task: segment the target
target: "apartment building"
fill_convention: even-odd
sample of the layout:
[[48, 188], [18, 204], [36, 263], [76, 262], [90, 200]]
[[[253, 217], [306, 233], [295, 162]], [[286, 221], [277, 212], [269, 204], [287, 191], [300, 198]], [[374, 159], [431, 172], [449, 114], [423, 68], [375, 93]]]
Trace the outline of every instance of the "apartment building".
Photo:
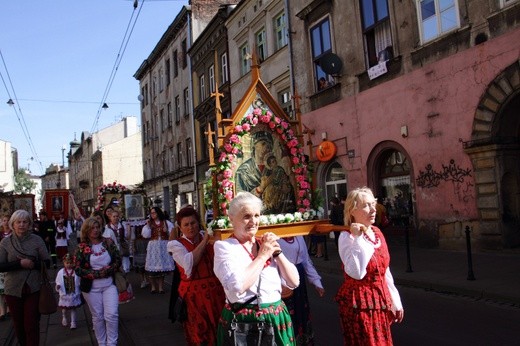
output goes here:
[[292, 110], [290, 66], [288, 39], [287, 14], [284, 0], [242, 0], [235, 8], [225, 23], [228, 34], [230, 77], [231, 106], [233, 111], [252, 81], [250, 73], [252, 53], [255, 49], [258, 62], [261, 68], [260, 72], [262, 80], [271, 93], [288, 114], [293, 115]]
[[135, 116], [129, 116], [114, 124], [91, 134], [87, 130], [82, 133], [80, 139], [71, 141], [68, 156], [70, 189], [78, 206], [82, 208], [84, 212], [89, 213], [93, 211], [97, 202], [97, 187], [115, 181], [130, 188], [135, 185], [139, 184], [143, 181], [141, 133]]
[[[411, 1], [377, 0], [289, 0], [289, 8], [292, 69], [303, 122], [309, 131], [318, 184], [326, 193], [327, 200], [358, 186], [370, 186], [386, 206], [392, 225], [385, 230], [388, 234], [410, 232], [420, 244], [452, 249], [465, 249], [465, 229], [470, 230], [472, 243], [480, 250], [520, 246], [520, 165], [520, 120], [518, 113], [520, 102], [520, 1], [516, 0], [417, 0]], [[331, 158], [318, 159], [316, 152], [326, 140], [338, 153]]]
[[0, 140], [0, 192], [10, 192], [14, 191], [14, 178], [15, 168], [18, 169], [17, 164], [17, 151], [12, 147], [10, 142], [6, 141]]
[[216, 119], [217, 108], [223, 118], [229, 118], [231, 113], [230, 72], [227, 32], [225, 22], [235, 5], [227, 5], [220, 8], [211, 21], [192, 46], [189, 52], [192, 64], [194, 121], [196, 165], [198, 199], [203, 202], [204, 196], [204, 187], [210, 162], [210, 151], [216, 156], [217, 148], [217, 136], [223, 136], [222, 129], [218, 129]]
[[[198, 205], [198, 197], [196, 193], [197, 176], [196, 169], [194, 116], [191, 62], [189, 52], [193, 43], [211, 21], [221, 5], [226, 5], [226, 1], [217, 3], [209, 0], [195, 0], [182, 8], [148, 57], [141, 65], [134, 76], [140, 83], [143, 154], [144, 187], [154, 204], [161, 207], [172, 216], [184, 204]], [[209, 92], [209, 76], [203, 76], [203, 93]], [[196, 98], [197, 106], [206, 94], [200, 94], [198, 88]], [[195, 72], [195, 76], [200, 82], [200, 77]]]

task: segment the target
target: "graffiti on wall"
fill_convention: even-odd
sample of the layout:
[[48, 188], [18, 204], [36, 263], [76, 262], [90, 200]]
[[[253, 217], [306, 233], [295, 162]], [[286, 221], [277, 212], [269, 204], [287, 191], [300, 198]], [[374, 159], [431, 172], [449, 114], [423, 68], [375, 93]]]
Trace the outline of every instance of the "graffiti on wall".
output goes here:
[[424, 188], [429, 188], [438, 187], [441, 182], [446, 182], [463, 183], [465, 177], [471, 176], [471, 169], [469, 168], [465, 169], [455, 164], [455, 160], [451, 159], [448, 165], [442, 164], [442, 168], [439, 172], [434, 170], [431, 164], [429, 164], [425, 167], [426, 171], [419, 170], [419, 174], [416, 180], [418, 186]]

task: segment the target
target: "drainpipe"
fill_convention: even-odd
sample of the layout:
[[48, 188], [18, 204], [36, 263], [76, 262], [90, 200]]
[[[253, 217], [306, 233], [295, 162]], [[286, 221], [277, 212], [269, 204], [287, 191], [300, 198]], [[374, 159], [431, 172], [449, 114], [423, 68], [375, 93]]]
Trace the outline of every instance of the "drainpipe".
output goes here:
[[[285, 12], [286, 10], [288, 41], [288, 46], [290, 63], [289, 65], [290, 81], [290, 85], [291, 95], [294, 96], [295, 92], [295, 80], [293, 70], [293, 62], [292, 39], [291, 20], [290, 11], [289, 0], [284, 0]], [[295, 103], [293, 103], [293, 112], [297, 111], [296, 110]], [[295, 118], [295, 116], [292, 117]]]
[[[193, 87], [191, 58], [190, 54], [187, 54], [189, 75], [189, 81], [188, 90], [190, 101], [190, 112], [191, 118], [190, 120], [192, 133], [191, 137], [192, 147], [192, 160], [194, 172], [193, 174], [194, 190], [194, 198], [196, 202], [196, 209], [200, 210], [200, 204], [198, 190], [197, 167], [196, 159], [195, 130], [194, 114], [193, 99]], [[189, 51], [191, 47], [192, 43], [192, 25], [191, 16], [192, 14], [191, 7], [187, 6], [188, 10], [188, 14], [187, 27], [188, 27], [187, 34], [188, 35], [187, 40], [188, 44], [187, 51]], [[218, 69], [218, 66], [214, 67]]]

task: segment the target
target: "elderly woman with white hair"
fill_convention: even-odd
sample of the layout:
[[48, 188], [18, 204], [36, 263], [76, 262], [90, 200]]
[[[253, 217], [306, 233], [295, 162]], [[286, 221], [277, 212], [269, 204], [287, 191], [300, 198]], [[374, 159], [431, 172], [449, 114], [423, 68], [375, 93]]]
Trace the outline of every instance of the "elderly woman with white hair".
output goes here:
[[287, 309], [281, 298], [282, 285], [292, 289], [296, 288], [299, 284], [299, 276], [295, 265], [290, 262], [281, 251], [278, 241], [279, 237], [268, 231], [260, 237], [256, 237], [262, 208], [262, 202], [259, 198], [248, 192], [239, 192], [229, 205], [228, 215], [233, 226], [233, 233], [231, 237], [225, 240], [215, 242], [214, 247], [215, 256], [214, 261], [214, 271], [224, 288], [227, 302], [223, 310], [217, 334], [217, 345], [224, 345], [226, 334], [232, 320], [239, 322], [253, 322], [264, 321], [274, 326], [274, 337], [276, 345], [295, 345], [295, 338], [291, 318]]
[[4, 238], [0, 243], [0, 272], [5, 272], [5, 298], [11, 314], [16, 334], [20, 345], [39, 345], [40, 332], [39, 328], [40, 314], [38, 309], [39, 305], [39, 291], [42, 283], [41, 266], [50, 264], [48, 251], [42, 238], [37, 235], [32, 234], [32, 217], [26, 210], [16, 210], [9, 220], [9, 228], [13, 231], [11, 236]]

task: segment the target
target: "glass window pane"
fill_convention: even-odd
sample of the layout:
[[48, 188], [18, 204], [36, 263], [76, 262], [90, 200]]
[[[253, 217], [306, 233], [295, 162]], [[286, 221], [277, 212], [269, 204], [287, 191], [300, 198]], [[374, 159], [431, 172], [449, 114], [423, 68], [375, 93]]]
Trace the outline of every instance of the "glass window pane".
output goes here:
[[313, 58], [319, 56], [321, 53], [321, 40], [319, 27], [316, 27], [311, 30], [312, 45], [313, 57]]
[[422, 19], [423, 21], [429, 18], [430, 17], [435, 15], [435, 4], [434, 0], [426, 0], [421, 2], [421, 13]]
[[374, 13], [373, 4], [372, 0], [361, 0], [361, 4], [363, 17], [363, 21], [364, 29], [371, 26], [375, 23]]
[[456, 11], [454, 7], [446, 11], [442, 12], [441, 13], [441, 32], [445, 32], [457, 27], [457, 24]]
[[379, 21], [388, 17], [388, 11], [387, 0], [376, 0], [376, 5], [377, 21]]
[[433, 16], [428, 19], [424, 21], [423, 22], [423, 40], [426, 41], [430, 40], [438, 36], [437, 23], [437, 16]]
[[452, 7], [455, 7], [454, 2], [454, 0], [439, 0], [439, 8], [441, 12]]
[[330, 29], [330, 24], [328, 20], [326, 20], [322, 25], [322, 35], [323, 45], [322, 43], [323, 50], [321, 53], [331, 50], [332, 46], [331, 48]]

